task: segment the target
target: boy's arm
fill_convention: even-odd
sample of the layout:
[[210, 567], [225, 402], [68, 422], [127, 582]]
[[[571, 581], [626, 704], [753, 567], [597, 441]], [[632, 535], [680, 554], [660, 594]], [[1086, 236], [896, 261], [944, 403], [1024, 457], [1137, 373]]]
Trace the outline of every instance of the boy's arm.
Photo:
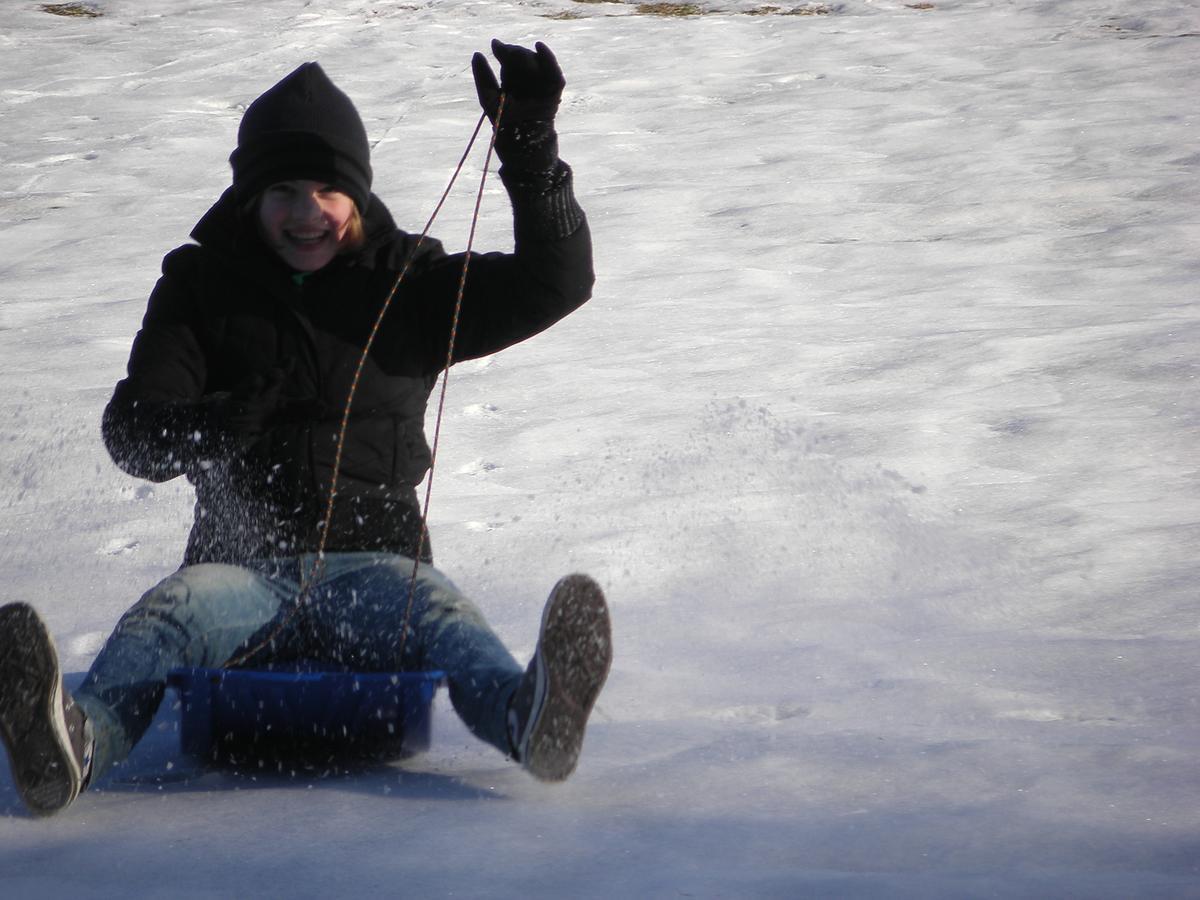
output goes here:
[[[571, 168], [559, 158], [554, 120], [565, 80], [552, 53], [540, 42], [534, 51], [493, 41], [493, 50], [500, 61], [504, 103], [500, 107], [500, 87], [485, 59], [477, 53], [472, 63], [481, 106], [493, 121], [500, 115], [494, 146], [502, 165], [499, 174], [513, 205], [515, 252], [474, 254], [470, 260], [455, 346], [455, 362], [489, 354], [539, 333], [589, 300], [595, 279], [590, 231], [583, 211], [576, 199]], [[444, 258], [421, 275], [420, 330], [436, 343], [449, 329], [463, 263], [462, 253]], [[440, 357], [433, 360], [439, 368], [445, 361], [444, 343]]]
[[127, 368], [127, 376], [118, 383], [102, 417], [102, 434], [109, 453], [118, 467], [132, 475], [161, 482], [206, 467], [214, 460], [230, 455], [239, 447], [239, 427], [252, 433], [273, 404], [279, 385], [266, 379], [235, 392], [204, 393], [208, 375], [208, 363], [197, 333], [194, 290], [201, 281], [197, 247], [191, 246], [175, 250], [163, 260], [163, 273], [151, 295], [141, 328], [134, 340]]

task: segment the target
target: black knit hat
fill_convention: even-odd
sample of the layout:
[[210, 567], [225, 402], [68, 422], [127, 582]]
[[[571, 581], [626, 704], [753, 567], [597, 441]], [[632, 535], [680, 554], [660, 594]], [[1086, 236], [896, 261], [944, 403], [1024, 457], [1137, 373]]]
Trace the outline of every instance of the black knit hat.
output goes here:
[[367, 207], [372, 179], [369, 145], [364, 125], [350, 98], [336, 87], [316, 62], [306, 62], [255, 100], [246, 110], [238, 129], [238, 146], [230, 157], [236, 194], [242, 202], [248, 201], [272, 184], [293, 179], [304, 179], [328, 183], [350, 196], [361, 212]]

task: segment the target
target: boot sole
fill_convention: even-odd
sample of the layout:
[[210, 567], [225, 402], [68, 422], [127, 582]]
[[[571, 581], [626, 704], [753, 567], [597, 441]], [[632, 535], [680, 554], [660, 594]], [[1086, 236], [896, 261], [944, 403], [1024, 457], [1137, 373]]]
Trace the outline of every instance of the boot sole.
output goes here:
[[57, 654], [45, 625], [31, 606], [15, 603], [0, 608], [0, 731], [7, 751], [16, 788], [29, 811], [36, 816], [50, 815], [68, 806], [79, 794], [81, 782], [80, 766], [73, 753], [63, 709], [62, 682]]
[[538, 713], [520, 755], [524, 767], [539, 780], [557, 782], [566, 779], [576, 768], [589, 715], [610, 670], [612, 658], [611, 622], [603, 593], [598, 584], [587, 575], [565, 576], [554, 588], [543, 614], [538, 649], [541, 659], [533, 706]]

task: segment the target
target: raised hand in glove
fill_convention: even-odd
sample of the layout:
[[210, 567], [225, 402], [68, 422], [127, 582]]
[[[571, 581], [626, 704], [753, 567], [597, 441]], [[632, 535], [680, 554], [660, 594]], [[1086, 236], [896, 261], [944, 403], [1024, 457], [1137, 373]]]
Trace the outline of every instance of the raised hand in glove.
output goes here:
[[500, 65], [499, 83], [483, 53], [474, 53], [472, 67], [479, 102], [489, 119], [495, 124], [501, 92], [506, 95], [496, 139], [496, 151], [502, 162], [513, 169], [532, 172], [550, 171], [557, 161], [557, 139], [553, 125], [565, 83], [562, 71], [554, 55], [544, 43], [536, 42], [534, 50], [493, 39], [491, 49]]
[[475, 53], [472, 59], [472, 69], [480, 104], [490, 120], [495, 121], [501, 90], [507, 95], [501, 124], [535, 121], [552, 121], [557, 111], [565, 83], [565, 79], [554, 55], [544, 43], [536, 42], [534, 50], [493, 39], [491, 49], [500, 65], [500, 79], [499, 84], [483, 53]]

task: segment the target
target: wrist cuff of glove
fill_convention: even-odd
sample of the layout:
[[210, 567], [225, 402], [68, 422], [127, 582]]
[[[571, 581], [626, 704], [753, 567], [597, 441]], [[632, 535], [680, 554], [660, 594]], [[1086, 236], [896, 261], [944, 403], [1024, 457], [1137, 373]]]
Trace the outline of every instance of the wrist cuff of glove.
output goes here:
[[527, 172], [547, 172], [553, 168], [558, 159], [558, 140], [553, 120], [502, 122], [495, 139], [495, 152], [501, 163], [509, 169]]
[[514, 229], [517, 237], [543, 241], [563, 239], [571, 235], [583, 224], [585, 216], [574, 195], [572, 170], [559, 159], [549, 171], [533, 173], [522, 171], [513, 171], [506, 166], [501, 168], [499, 174], [509, 193], [514, 210]]

